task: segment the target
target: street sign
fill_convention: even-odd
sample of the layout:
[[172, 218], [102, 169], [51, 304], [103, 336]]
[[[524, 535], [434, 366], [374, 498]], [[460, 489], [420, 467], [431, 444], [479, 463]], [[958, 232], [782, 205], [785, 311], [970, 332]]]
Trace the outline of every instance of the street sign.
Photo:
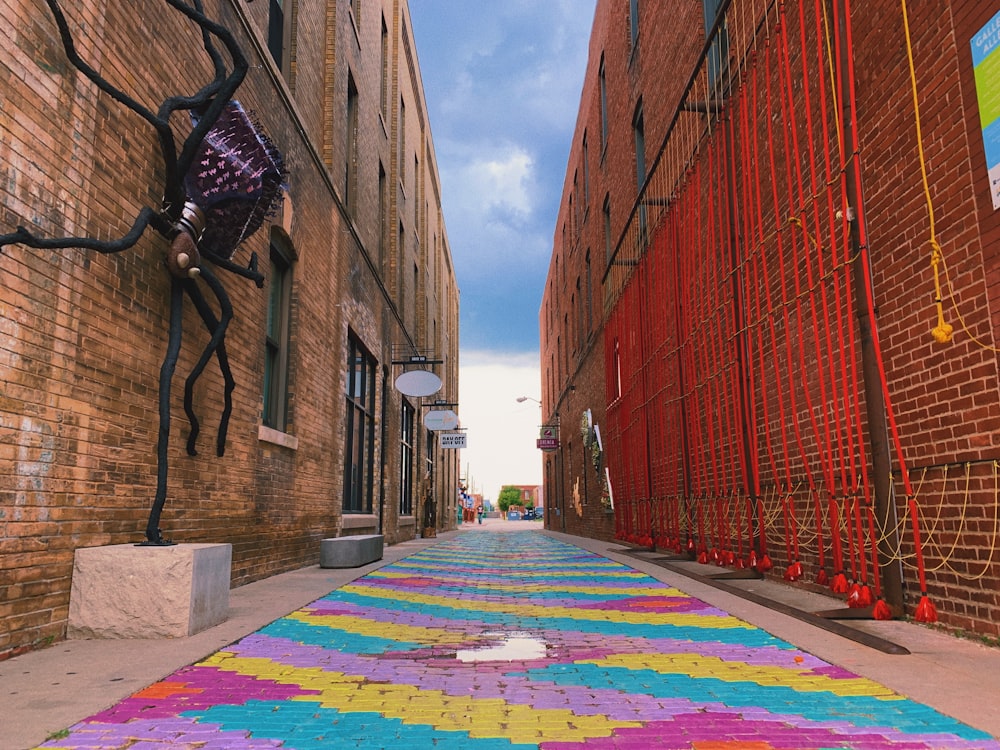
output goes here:
[[439, 433], [440, 447], [444, 449], [462, 449], [466, 448], [466, 433]]
[[431, 395], [439, 391], [442, 386], [442, 381], [436, 374], [428, 370], [417, 369], [404, 372], [396, 378], [395, 385], [396, 389], [405, 395], [415, 397], [422, 397]]
[[435, 431], [442, 430], [454, 430], [459, 424], [459, 420], [458, 416], [454, 411], [445, 409], [436, 409], [427, 412], [424, 417], [424, 424], [427, 429]]
[[558, 440], [558, 425], [541, 425], [539, 432], [539, 437], [542, 439], [553, 439]]

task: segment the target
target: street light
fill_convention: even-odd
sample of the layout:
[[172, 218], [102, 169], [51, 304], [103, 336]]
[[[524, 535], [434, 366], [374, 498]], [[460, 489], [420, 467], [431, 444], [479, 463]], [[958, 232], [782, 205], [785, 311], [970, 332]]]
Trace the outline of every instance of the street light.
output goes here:
[[519, 396], [516, 400], [519, 404], [529, 400], [538, 403], [541, 408], [542, 402], [539, 400], [532, 397], [526, 396]]

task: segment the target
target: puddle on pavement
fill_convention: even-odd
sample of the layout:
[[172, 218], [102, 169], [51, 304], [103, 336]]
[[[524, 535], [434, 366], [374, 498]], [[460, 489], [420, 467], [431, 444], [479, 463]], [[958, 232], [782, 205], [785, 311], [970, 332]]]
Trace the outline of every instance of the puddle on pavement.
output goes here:
[[544, 641], [527, 632], [512, 632], [508, 633], [483, 633], [484, 639], [496, 639], [495, 644], [472, 649], [464, 649], [456, 651], [456, 657], [462, 662], [514, 661], [539, 659], [546, 657], [546, 645]]

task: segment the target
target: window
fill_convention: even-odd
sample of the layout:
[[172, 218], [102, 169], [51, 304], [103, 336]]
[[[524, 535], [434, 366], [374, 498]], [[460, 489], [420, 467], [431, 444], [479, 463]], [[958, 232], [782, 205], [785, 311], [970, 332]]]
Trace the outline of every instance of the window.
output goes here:
[[630, 33], [630, 40], [632, 49], [636, 48], [638, 42], [639, 30], [639, 0], [630, 0], [629, 7]]
[[612, 401], [616, 400], [622, 396], [621, 359], [620, 344], [618, 339], [616, 338], [613, 345], [613, 364]]
[[398, 162], [400, 166], [400, 181], [405, 194], [405, 163], [404, 156], [406, 147], [405, 128], [406, 113], [405, 102], [401, 96], [399, 107], [399, 132], [398, 136], [399, 150]]
[[388, 120], [389, 98], [389, 39], [387, 26], [384, 16], [382, 16], [381, 23], [381, 89], [380, 106], [383, 120]]
[[593, 287], [592, 272], [591, 253], [588, 248], [585, 259], [586, 269], [586, 328], [588, 337], [593, 327]]
[[603, 216], [605, 247], [605, 254], [606, 262], [610, 262], [613, 251], [611, 221], [611, 216], [610, 195], [606, 194], [602, 209]]
[[578, 276], [576, 280], [576, 290], [575, 294], [576, 300], [577, 328], [577, 345], [578, 351], [582, 352], [587, 333], [585, 319], [586, 304], [582, 292], [581, 278]]
[[419, 239], [421, 231], [420, 197], [421, 177], [419, 169], [419, 159], [415, 153], [413, 161], [414, 165], [414, 200], [413, 204], [414, 208], [414, 225], [419, 247]]
[[[728, 37], [724, 19], [719, 27], [716, 35], [712, 40], [707, 59], [709, 83], [713, 86], [717, 81], [719, 76], [723, 70], [728, 56]], [[722, 4], [722, 0], [703, 0], [705, 32], [706, 36], [711, 33], [717, 15]]]
[[287, 57], [287, 51], [290, 45], [290, 23], [285, 11], [286, 0], [270, 0], [269, 5], [268, 30], [268, 49], [274, 61], [283, 75], [287, 75], [289, 64]]
[[639, 228], [641, 241], [645, 242], [647, 221], [646, 206], [642, 194], [646, 176], [643, 106], [641, 98], [637, 105], [633, 120], [637, 183], [637, 194], [639, 198]]
[[607, 90], [605, 63], [604, 56], [602, 55], [599, 68], [599, 80], [601, 131], [601, 142], [602, 156], [607, 146], [608, 138], [608, 123]]
[[[579, 335], [573, 335], [576, 331], [567, 330], [567, 349], [569, 349], [570, 343], [572, 341], [572, 354], [576, 355], [578, 351]], [[576, 317], [577, 305], [577, 294], [571, 294], [570, 305], [574, 312], [574, 318]]]
[[401, 466], [399, 515], [404, 516], [413, 515], [414, 465], [415, 452], [414, 448], [415, 430], [415, 408], [405, 399], [403, 403], [401, 423]]
[[378, 175], [378, 218], [379, 224], [378, 247], [381, 276], [385, 279], [387, 259], [386, 254], [388, 240], [387, 235], [388, 204], [389, 204], [388, 196], [387, 175], [384, 167], [380, 159]]
[[[569, 235], [570, 241], [574, 243], [577, 235], [575, 216], [574, 194], [572, 191], [569, 196], [568, 204], [569, 226]], [[566, 233], [564, 228], [564, 247], [565, 245], [565, 237]], [[574, 191], [576, 189], [574, 176]]]
[[637, 185], [637, 190], [641, 191], [646, 178], [643, 107], [641, 98], [635, 110], [633, 121], [633, 126], [635, 150]]
[[576, 209], [572, 218], [574, 227], [573, 238], [575, 243], [578, 239], [581, 228], [581, 212], [582, 210], [579, 196], [578, 177], [578, 172], [574, 170], [573, 183], [573, 193]]
[[371, 513], [373, 506], [375, 421], [375, 384], [376, 362], [352, 334], [349, 339], [346, 381], [346, 433], [343, 513]]
[[589, 211], [589, 203], [590, 199], [589, 192], [589, 152], [587, 135], [585, 131], [582, 141], [583, 191], [583, 205], [584, 217]]
[[397, 241], [396, 266], [394, 275], [398, 293], [397, 308], [401, 313], [405, 314], [406, 306], [406, 298], [405, 277], [403, 270], [405, 267], [404, 261], [405, 255], [405, 231], [404, 226], [401, 221], [398, 226]]
[[352, 74], [348, 74], [346, 141], [345, 158], [346, 156], [344, 195], [344, 200], [349, 214], [353, 216], [357, 215], [357, 166], [358, 158], [357, 154], [358, 140], [358, 92]]
[[290, 329], [292, 286], [292, 255], [273, 235], [270, 247], [270, 263], [263, 394], [264, 398], [262, 419], [265, 426], [282, 431], [286, 430]]
[[568, 313], [564, 314], [562, 329], [566, 339], [566, 345], [563, 349], [563, 354], [564, 358], [563, 363], [564, 370], [563, 371], [567, 377], [570, 373], [569, 362], [570, 345], [571, 337], [570, 323]]

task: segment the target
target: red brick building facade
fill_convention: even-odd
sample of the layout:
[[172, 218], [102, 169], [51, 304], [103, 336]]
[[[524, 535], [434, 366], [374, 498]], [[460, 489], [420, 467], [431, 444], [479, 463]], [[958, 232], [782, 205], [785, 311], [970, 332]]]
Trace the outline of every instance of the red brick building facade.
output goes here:
[[978, 109], [996, 91], [987, 58], [995, 41], [1000, 3], [957, 0], [903, 5], [895, 0], [767, 5], [731, 0], [699, 4], [598, 0], [589, 59], [540, 317], [545, 421], [560, 426], [560, 450], [545, 455], [546, 526], [588, 536], [682, 550], [731, 563], [767, 555], [772, 571], [802, 585], [833, 585], [840, 574], [896, 611], [988, 635], [1000, 636], [1000, 483], [1000, 407], [997, 353], [999, 212], [994, 206], [983, 130], [997, 113]]
[[[459, 470], [456, 452], [441, 449], [422, 421], [428, 400], [458, 396], [458, 294], [441, 207], [437, 168], [406, 0], [256, 2], [206, 0], [205, 14], [232, 32], [249, 61], [249, 72], [236, 94], [285, 156], [288, 188], [279, 211], [239, 248], [233, 261], [245, 266], [254, 252], [266, 277], [263, 289], [227, 271], [216, 271], [235, 309], [225, 342], [236, 387], [224, 456], [216, 457], [213, 443], [223, 401], [224, 380], [212, 361], [193, 389], [192, 403], [203, 424], [196, 457], [187, 455], [183, 384], [209, 339], [192, 303], [183, 305], [183, 338], [172, 392], [167, 499], [161, 520], [164, 536], [179, 542], [232, 542], [232, 585], [315, 563], [323, 537], [381, 531], [389, 544], [415, 536], [427, 501], [442, 528], [454, 524]], [[162, 264], [167, 241], [149, 228], [132, 248], [112, 255], [77, 249], [42, 250], [11, 243], [0, 252], [0, 657], [64, 637], [75, 548], [141, 541], [156, 486], [158, 375], [167, 347], [171, 281]], [[2, 120], [0, 124], [0, 235], [22, 224], [40, 237], [121, 237], [144, 205], [160, 210], [165, 168], [153, 128], [102, 91], [70, 64], [46, 3], [0, 0], [0, 15], [9, 31], [0, 53]], [[78, 55], [115, 87], [154, 111], [167, 96], [192, 94], [213, 77], [199, 27], [162, 0], [115, 3], [93, 0], [63, 5]], [[392, 386], [413, 354], [429, 358], [444, 387], [431, 398], [407, 398]], [[190, 127], [182, 111], [170, 123], [181, 138]]]

